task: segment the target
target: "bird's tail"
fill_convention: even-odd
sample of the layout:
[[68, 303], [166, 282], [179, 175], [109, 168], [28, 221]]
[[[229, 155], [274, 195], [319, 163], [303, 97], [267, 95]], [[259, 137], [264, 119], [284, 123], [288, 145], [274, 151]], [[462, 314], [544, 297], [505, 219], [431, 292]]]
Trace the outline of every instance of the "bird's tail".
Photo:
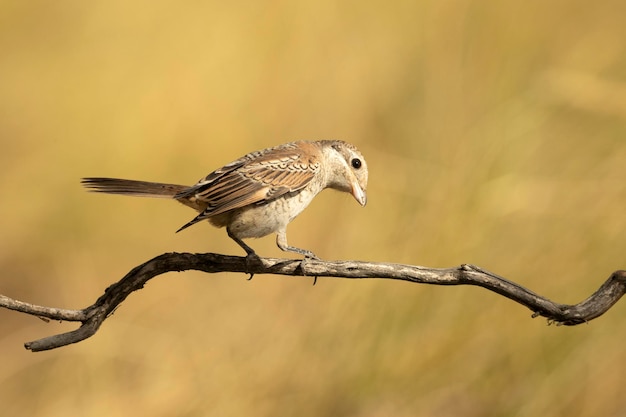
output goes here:
[[189, 186], [181, 185], [131, 180], [110, 178], [92, 177], [94, 178], [83, 178], [80, 183], [90, 191], [97, 192], [133, 196], [163, 198], [174, 198], [175, 195], [189, 188]]

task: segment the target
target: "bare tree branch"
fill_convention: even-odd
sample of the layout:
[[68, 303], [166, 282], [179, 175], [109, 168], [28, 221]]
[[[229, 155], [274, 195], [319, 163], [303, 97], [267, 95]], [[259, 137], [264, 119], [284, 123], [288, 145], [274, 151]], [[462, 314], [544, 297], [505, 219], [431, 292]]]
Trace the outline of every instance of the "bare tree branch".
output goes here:
[[79, 342], [95, 334], [100, 326], [131, 293], [142, 288], [151, 278], [172, 271], [198, 270], [209, 273], [224, 272], [239, 272], [252, 274], [269, 274], [316, 277], [356, 278], [383, 278], [435, 285], [476, 285], [497, 293], [523, 305], [533, 311], [533, 317], [546, 317], [550, 322], [565, 325], [575, 325], [587, 322], [603, 314], [622, 297], [626, 290], [626, 270], [618, 270], [594, 293], [585, 300], [575, 305], [569, 305], [556, 303], [504, 278], [473, 265], [465, 264], [453, 268], [439, 269], [397, 264], [350, 261], [334, 261], [264, 258], [246, 262], [246, 258], [215, 254], [167, 253], [156, 257], [133, 269], [119, 281], [106, 289], [93, 305], [80, 310], [69, 310], [33, 305], [0, 295], [0, 306], [9, 309], [47, 319], [81, 322], [81, 326], [76, 330], [25, 343], [25, 348], [34, 351], [44, 351]]

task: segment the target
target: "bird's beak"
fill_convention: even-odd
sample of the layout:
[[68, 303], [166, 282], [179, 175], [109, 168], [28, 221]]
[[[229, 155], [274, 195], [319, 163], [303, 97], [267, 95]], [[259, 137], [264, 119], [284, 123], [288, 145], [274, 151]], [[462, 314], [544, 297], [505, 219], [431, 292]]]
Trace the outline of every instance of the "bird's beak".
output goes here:
[[365, 206], [367, 202], [367, 197], [365, 192], [358, 183], [358, 182], [354, 181], [352, 185], [352, 194], [357, 201], [361, 206]]

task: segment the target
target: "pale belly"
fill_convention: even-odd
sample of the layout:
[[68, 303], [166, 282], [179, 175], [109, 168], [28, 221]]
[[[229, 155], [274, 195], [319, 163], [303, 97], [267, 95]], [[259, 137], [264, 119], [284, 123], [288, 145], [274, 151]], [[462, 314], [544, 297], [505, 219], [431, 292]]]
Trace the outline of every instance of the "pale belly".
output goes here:
[[247, 206], [209, 219], [212, 224], [219, 227], [228, 226], [231, 233], [239, 239], [254, 238], [262, 237], [285, 229], [287, 225], [291, 221], [305, 209], [317, 193], [313, 193], [306, 190], [295, 195], [280, 198], [267, 204]]

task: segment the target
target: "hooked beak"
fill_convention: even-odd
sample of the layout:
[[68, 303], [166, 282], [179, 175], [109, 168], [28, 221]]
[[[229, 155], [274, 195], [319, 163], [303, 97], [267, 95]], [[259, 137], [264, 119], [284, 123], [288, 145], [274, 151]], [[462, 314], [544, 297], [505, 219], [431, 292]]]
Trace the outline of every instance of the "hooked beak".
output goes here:
[[365, 192], [357, 182], [353, 182], [352, 187], [352, 194], [357, 201], [361, 206], [365, 206], [367, 202], [367, 197]]

